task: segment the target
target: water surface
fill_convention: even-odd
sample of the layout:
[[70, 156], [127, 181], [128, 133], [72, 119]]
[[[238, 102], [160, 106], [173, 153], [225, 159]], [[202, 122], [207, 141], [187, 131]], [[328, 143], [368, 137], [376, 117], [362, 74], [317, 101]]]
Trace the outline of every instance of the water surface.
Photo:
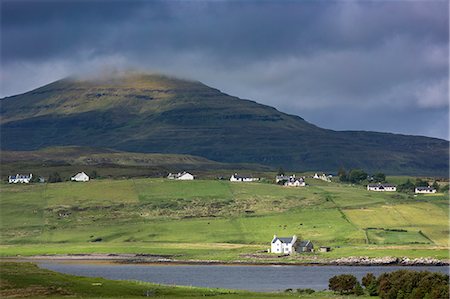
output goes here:
[[413, 267], [397, 266], [258, 266], [241, 265], [237, 266], [219, 265], [141, 265], [72, 263], [52, 262], [45, 262], [39, 262], [39, 266], [51, 270], [68, 274], [92, 277], [99, 277], [117, 280], [137, 280], [162, 284], [171, 285], [197, 286], [201, 287], [235, 289], [265, 292], [280, 291], [290, 288], [311, 288], [317, 290], [328, 289], [328, 281], [332, 276], [340, 274], [353, 274], [360, 280], [365, 274], [370, 272], [376, 275], [401, 269], [410, 269], [420, 271], [428, 271], [449, 273], [449, 266], [417, 266]]

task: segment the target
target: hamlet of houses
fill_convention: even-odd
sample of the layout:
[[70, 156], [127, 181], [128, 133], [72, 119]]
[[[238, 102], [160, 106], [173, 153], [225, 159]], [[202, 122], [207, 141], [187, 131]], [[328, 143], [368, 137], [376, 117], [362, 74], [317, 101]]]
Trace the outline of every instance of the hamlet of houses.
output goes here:
[[275, 182], [278, 184], [283, 184], [284, 186], [293, 187], [302, 187], [306, 186], [306, 184], [304, 178], [305, 177], [296, 177], [295, 174], [290, 176], [281, 175], [277, 175], [275, 179]]

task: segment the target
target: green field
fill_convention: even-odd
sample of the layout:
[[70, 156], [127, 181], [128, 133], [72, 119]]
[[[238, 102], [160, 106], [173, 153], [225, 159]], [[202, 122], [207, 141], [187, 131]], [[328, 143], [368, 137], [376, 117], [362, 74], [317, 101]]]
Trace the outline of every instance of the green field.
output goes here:
[[[99, 278], [72, 276], [38, 268], [36, 265], [29, 263], [22, 263], [0, 262], [0, 298], [84, 298], [88, 299], [99, 298], [141, 298], [148, 295], [154, 298], [200, 298], [209, 297], [229, 299], [238, 298], [298, 298], [300, 294], [294, 293], [259, 293], [211, 288], [185, 287], [179, 287], [159, 285], [150, 283], [133, 281], [116, 281]], [[342, 296], [336, 295], [331, 292], [322, 291], [307, 295], [301, 295], [302, 298], [351, 298], [354, 296]], [[363, 296], [357, 298], [367, 298]]]
[[51, 184], [1, 185], [1, 239], [0, 252], [1, 256], [77, 253], [139, 253], [168, 254], [180, 259], [217, 260], [229, 261], [238, 260], [248, 260], [248, 254], [261, 252], [268, 249], [272, 235], [289, 236], [295, 234], [304, 239], [310, 239], [316, 247], [325, 245], [334, 247], [332, 252], [314, 254], [324, 258], [355, 255], [374, 256], [392, 255], [396, 256], [448, 258], [449, 227], [449, 204], [447, 195], [415, 196], [394, 192], [369, 192], [362, 186], [353, 186], [307, 179], [309, 186], [302, 188], [288, 188], [268, 183], [234, 183], [218, 180], [175, 181], [163, 179], [142, 179], [112, 180], [104, 179], [81, 183], [67, 182]]

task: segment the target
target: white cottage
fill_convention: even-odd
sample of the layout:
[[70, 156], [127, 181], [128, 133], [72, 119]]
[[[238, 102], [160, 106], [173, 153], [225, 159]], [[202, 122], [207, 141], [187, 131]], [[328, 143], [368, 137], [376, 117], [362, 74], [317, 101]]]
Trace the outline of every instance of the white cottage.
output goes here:
[[246, 177], [240, 176], [236, 173], [230, 177], [230, 181], [233, 182], [250, 182], [259, 181], [259, 178], [250, 177]]
[[388, 192], [392, 192], [396, 191], [396, 185], [388, 184], [383, 184], [377, 183], [379, 184], [368, 184], [367, 186], [367, 190], [370, 191]]
[[170, 173], [167, 177], [168, 179], [185, 180], [194, 180], [194, 176], [191, 174], [187, 172], [184, 172], [175, 174]]
[[8, 182], [11, 183], [30, 183], [31, 180], [33, 175], [30, 173], [29, 175], [15, 174], [17, 175], [9, 176], [8, 178]]
[[75, 176], [71, 177], [71, 181], [81, 182], [85, 182], [89, 181], [90, 178], [89, 177], [86, 173], [82, 172], [78, 173]]
[[431, 187], [416, 187], [415, 189], [415, 193], [418, 194], [431, 194], [436, 193], [436, 189], [435, 189]]
[[291, 254], [296, 252], [297, 242], [298, 241], [297, 236], [293, 236], [289, 238], [283, 237], [277, 237], [277, 235], [274, 235], [274, 236], [271, 243], [271, 253], [286, 254]]

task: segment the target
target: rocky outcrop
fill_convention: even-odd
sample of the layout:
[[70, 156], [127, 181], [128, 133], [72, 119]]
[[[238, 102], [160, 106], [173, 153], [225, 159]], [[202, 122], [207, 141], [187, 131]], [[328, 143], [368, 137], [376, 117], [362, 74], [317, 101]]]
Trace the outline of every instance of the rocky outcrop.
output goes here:
[[386, 257], [373, 258], [365, 257], [345, 257], [329, 261], [330, 264], [339, 265], [363, 265], [367, 266], [374, 265], [394, 265], [417, 266], [427, 265], [434, 266], [441, 266], [450, 264], [448, 260], [440, 260], [433, 258], [418, 258], [412, 259], [405, 257], [397, 258], [399, 257]]

